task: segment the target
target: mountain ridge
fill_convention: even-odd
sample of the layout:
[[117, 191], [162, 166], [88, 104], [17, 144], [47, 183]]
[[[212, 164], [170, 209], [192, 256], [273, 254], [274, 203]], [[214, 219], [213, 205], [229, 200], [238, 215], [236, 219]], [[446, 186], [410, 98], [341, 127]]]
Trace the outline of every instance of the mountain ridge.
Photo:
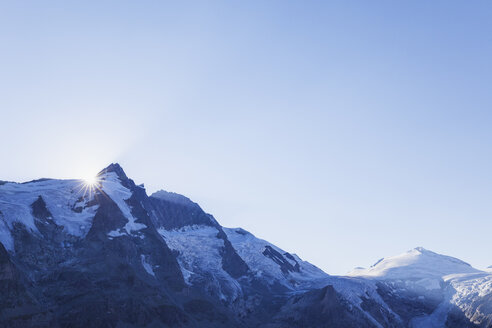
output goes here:
[[[0, 185], [0, 289], [5, 296], [0, 311], [0, 324], [10, 327], [233, 327], [432, 327], [433, 322], [448, 327], [491, 327], [492, 275], [473, 268], [463, 261], [417, 247], [401, 255], [384, 258], [369, 269], [373, 275], [330, 276], [315, 266], [240, 228], [225, 228], [210, 214], [185, 196], [163, 191], [148, 195], [143, 187], [135, 185], [118, 163], [112, 163], [98, 174], [96, 184], [89, 185], [80, 180], [43, 179], [23, 184], [7, 183]], [[423, 276], [416, 275], [441, 262], [446, 265]], [[406, 277], [401, 270], [413, 273]]]

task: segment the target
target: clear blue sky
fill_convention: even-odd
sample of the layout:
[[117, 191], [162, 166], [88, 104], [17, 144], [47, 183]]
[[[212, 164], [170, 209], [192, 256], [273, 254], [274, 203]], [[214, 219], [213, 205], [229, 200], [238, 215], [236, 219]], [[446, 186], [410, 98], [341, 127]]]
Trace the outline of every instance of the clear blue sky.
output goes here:
[[145, 183], [149, 193], [161, 188], [190, 196], [227, 227], [240, 226], [310, 261], [331, 273], [341, 274], [356, 266], [368, 266], [379, 258], [419, 246], [461, 258], [479, 268], [492, 265], [492, 3], [487, 1], [195, 1], [72, 1], [0, 1], [0, 179], [22, 181], [40, 177], [69, 178], [94, 174], [111, 162], [120, 162], [136, 183]]

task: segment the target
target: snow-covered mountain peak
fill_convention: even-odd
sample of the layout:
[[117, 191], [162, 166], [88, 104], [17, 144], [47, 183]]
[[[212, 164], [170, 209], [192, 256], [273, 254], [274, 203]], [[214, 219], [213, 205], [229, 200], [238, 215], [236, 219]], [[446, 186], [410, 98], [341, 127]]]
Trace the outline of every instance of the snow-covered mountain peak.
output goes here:
[[132, 191], [135, 187], [133, 181], [128, 178], [120, 165], [116, 163], [108, 166], [97, 175], [96, 183], [92, 185], [86, 181], [74, 179], [70, 180], [40, 179], [22, 183], [7, 182], [0, 184], [0, 241], [8, 251], [14, 251], [13, 234], [16, 229], [16, 225], [22, 225], [30, 232], [40, 237], [44, 226], [53, 223], [62, 229], [66, 234], [80, 238], [84, 237], [90, 229], [95, 215], [100, 205], [98, 197], [102, 193], [106, 194], [108, 198], [114, 201], [128, 220], [128, 224], [124, 227], [127, 234], [141, 229], [146, 226], [136, 222], [126, 201], [132, 196]]
[[172, 203], [178, 204], [186, 206], [198, 206], [197, 204], [187, 197], [177, 193], [165, 191], [166, 190], [159, 190], [151, 195], [150, 197], [151, 197], [171, 202]]
[[427, 253], [427, 252], [431, 253], [435, 253], [431, 251], [419, 246], [420, 247], [415, 247], [415, 248], [409, 251], [409, 252], [413, 251], [418, 252], [424, 254], [422, 253]]
[[422, 247], [417, 247], [402, 254], [381, 259], [368, 269], [355, 269], [348, 274], [351, 276], [360, 276], [378, 279], [388, 280], [409, 279], [438, 278], [452, 274], [475, 273], [479, 271], [468, 264], [456, 258], [440, 254], [427, 250]]
[[109, 173], [115, 172], [114, 173], [122, 180], [127, 180], [128, 178], [122, 167], [117, 163], [111, 163], [109, 166], [100, 171], [97, 175], [97, 177], [102, 178]]

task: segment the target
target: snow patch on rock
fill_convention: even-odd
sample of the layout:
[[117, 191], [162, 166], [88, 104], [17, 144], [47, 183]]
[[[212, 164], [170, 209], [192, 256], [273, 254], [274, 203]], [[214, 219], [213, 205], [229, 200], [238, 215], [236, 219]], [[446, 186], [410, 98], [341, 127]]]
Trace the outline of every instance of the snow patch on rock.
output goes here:
[[[278, 282], [291, 289], [307, 289], [315, 287], [323, 287], [328, 276], [325, 272], [313, 265], [300, 259], [296, 254], [290, 254], [270, 243], [264, 240], [257, 238], [252, 234], [241, 228], [223, 228], [223, 229], [232, 245], [235, 250], [257, 277], [264, 278], [272, 284]], [[264, 251], [268, 246], [283, 256], [285, 260], [293, 265], [299, 264], [299, 272], [290, 272], [286, 273], [282, 272], [280, 265], [270, 258], [264, 255]]]
[[128, 221], [123, 228], [108, 233], [108, 236], [113, 237], [117, 237], [125, 235], [130, 235], [135, 232], [148, 227], [144, 224], [136, 222], [136, 218], [132, 215], [130, 206], [125, 202], [132, 196], [132, 192], [127, 188], [122, 185], [119, 176], [114, 172], [103, 173], [100, 180], [101, 188], [117, 205], [127, 219]]
[[142, 254], [141, 255], [141, 263], [143, 267], [148, 274], [154, 276], [155, 278], [155, 274], [154, 272], [151, 264], [149, 263], [148, 258], [148, 257]]

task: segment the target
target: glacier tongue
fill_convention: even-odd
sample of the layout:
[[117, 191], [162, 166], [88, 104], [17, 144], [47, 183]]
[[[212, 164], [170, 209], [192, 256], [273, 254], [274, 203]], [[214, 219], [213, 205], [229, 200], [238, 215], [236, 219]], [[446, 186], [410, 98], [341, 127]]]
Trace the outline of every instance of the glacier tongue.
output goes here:
[[187, 279], [187, 283], [191, 283], [190, 278], [192, 278], [194, 272], [203, 271], [214, 272], [223, 275], [227, 280], [231, 279], [222, 269], [222, 260], [220, 250], [224, 245], [223, 240], [217, 238], [218, 230], [214, 227], [201, 225], [185, 226], [179, 229], [167, 230], [162, 227], [158, 229], [159, 234], [163, 237], [169, 247], [175, 251], [179, 252], [178, 259], [184, 275]]

